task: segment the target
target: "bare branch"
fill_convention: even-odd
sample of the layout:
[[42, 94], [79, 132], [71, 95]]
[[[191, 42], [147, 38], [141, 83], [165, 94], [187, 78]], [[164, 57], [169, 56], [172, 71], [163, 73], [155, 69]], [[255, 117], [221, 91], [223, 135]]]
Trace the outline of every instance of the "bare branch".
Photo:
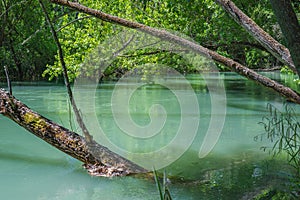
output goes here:
[[122, 47], [113, 53], [112, 55], [116, 57], [117, 56], [122, 52], [120, 51], [124, 51], [122, 50], [126, 49], [127, 46], [131, 43], [134, 38], [134, 35], [132, 35], [130, 39], [124, 43]]
[[71, 21], [65, 25], [56, 30], [56, 32], [58, 32], [62, 30], [64, 28], [70, 25], [71, 25], [71, 24], [76, 22], [87, 18], [91, 18], [91, 16], [83, 16], [85, 17], [78, 18]]
[[169, 52], [169, 53], [176, 52], [184, 52], [188, 50], [178, 49], [180, 50], [171, 50], [161, 49], [159, 50], [158, 50], [146, 52], [141, 53], [137, 54], [122, 54], [118, 55], [118, 57], [122, 57], [129, 58], [143, 56], [155, 55], [157, 54]]
[[[22, 45], [26, 44], [29, 41], [34, 37], [40, 32], [42, 31], [42, 29], [48, 24], [43, 24], [45, 25], [40, 26], [40, 28], [38, 29], [32, 34], [24, 40], [23, 41], [21, 44]], [[60, 30], [75, 22], [84, 18], [88, 18], [91, 16], [85, 16], [87, 17], [78, 18], [78, 20], [74, 20], [63, 26], [56, 30], [56, 32], [62, 31]], [[75, 12], [73, 11], [69, 12], [66, 12], [61, 15], [57, 17], [53, 20], [52, 19], [52, 23], [54, 23], [59, 19], [64, 16], [71, 13], [71, 12]]]
[[88, 142], [92, 142], [93, 139], [86, 127], [83, 120], [81, 116], [78, 108], [74, 99], [72, 91], [70, 86], [70, 82], [68, 77], [67, 68], [64, 60], [63, 51], [56, 32], [45, 7], [42, 1], [43, 0], [39, 0], [40, 5], [45, 15], [46, 20], [50, 28], [54, 39], [58, 49], [60, 62], [62, 66], [63, 70], [63, 74], [65, 83], [70, 101], [74, 111], [76, 118], [77, 121], [85, 137]]
[[242, 42], [236, 41], [234, 41], [229, 44], [224, 43], [210, 44], [203, 44], [203, 46], [212, 50], [216, 50], [221, 47], [222, 49], [222, 47], [227, 48], [231, 48], [233, 45], [243, 47], [243, 46], [247, 47], [254, 48], [264, 51], [266, 51], [266, 49], [261, 45], [257, 43], [253, 43], [245, 41], [240, 41]]
[[[5, 10], [2, 14], [1, 12], [0, 19], [3, 15], [7, 14], [8, 11], [14, 7], [24, 3], [25, 3], [29, 2], [27, 0], [23, 0], [23, 1], [13, 4], [13, 5], [6, 9]], [[5, 3], [6, 2], [2, 1], [4, 9], [6, 7], [5, 4]]]
[[38, 34], [36, 33], [38, 33], [43, 29], [41, 28], [37, 30], [22, 42], [21, 45], [24, 45], [25, 44], [35, 36]]

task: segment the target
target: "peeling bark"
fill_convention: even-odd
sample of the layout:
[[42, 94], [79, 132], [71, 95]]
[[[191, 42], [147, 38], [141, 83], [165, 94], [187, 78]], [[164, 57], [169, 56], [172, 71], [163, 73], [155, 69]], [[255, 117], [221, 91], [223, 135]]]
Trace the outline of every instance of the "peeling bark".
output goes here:
[[[170, 33], [164, 30], [160, 30], [135, 22], [134, 22], [121, 18], [84, 6], [78, 3], [65, 0], [49, 0], [53, 3], [68, 7], [75, 10], [82, 12], [108, 22], [113, 23], [129, 28], [136, 29], [154, 36], [166, 41], [173, 42], [181, 46], [189, 49], [195, 52], [211, 58], [215, 61], [220, 63], [228, 67], [239, 74], [264, 86], [272, 89], [285, 97], [290, 101], [300, 104], [300, 94], [290, 88], [278, 83], [275, 81], [259, 74], [252, 70], [231, 59], [225, 57], [215, 52], [195, 43]], [[281, 44], [279, 49], [283, 48]]]
[[83, 162], [89, 173], [93, 175], [102, 176], [122, 176], [130, 174], [148, 172], [145, 169], [122, 157], [103, 146], [95, 142], [96, 141], [87, 142], [85, 138], [59, 125], [48, 119], [33, 111], [20, 101], [15, 98], [3, 89], [0, 89], [0, 114], [1, 114], [9, 118], [35, 135], [63, 152]]
[[240, 10], [232, 1], [228, 0], [215, 0], [216, 2], [220, 4], [233, 19], [240, 25], [251, 35], [275, 57], [287, 65], [296, 73], [297, 73], [293, 60], [292, 60], [290, 52], [288, 48], [281, 44], [272, 37], [260, 27], [249, 17]]

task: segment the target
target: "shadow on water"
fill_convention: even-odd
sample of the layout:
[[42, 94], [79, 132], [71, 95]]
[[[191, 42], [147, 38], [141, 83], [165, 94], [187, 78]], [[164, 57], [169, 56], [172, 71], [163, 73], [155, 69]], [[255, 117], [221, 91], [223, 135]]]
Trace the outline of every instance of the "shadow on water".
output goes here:
[[[35, 155], [31, 155], [31, 156], [18, 153], [0, 152], [0, 156], [1, 160], [7, 161], [10, 162], [21, 162], [25, 164], [28, 163], [36, 165], [44, 165], [65, 167], [69, 165], [70, 167], [71, 165], [69, 161], [68, 163], [66, 159], [59, 159], [44, 157], [39, 157]], [[74, 159], [74, 163], [76, 162]]]

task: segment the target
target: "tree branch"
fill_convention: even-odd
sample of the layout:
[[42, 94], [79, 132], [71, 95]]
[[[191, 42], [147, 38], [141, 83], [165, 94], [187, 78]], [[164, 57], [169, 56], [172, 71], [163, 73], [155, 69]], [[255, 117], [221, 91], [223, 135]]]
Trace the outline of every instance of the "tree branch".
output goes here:
[[244, 46], [252, 48], [255, 48], [263, 51], [267, 51], [266, 50], [262, 45], [258, 44], [245, 41], [235, 41], [228, 44], [224, 43], [212, 44], [203, 44], [203, 46], [212, 50], [216, 50], [221, 47], [223, 47], [227, 49], [227, 48], [231, 48], [233, 45], [240, 46]]
[[11, 119], [38, 137], [65, 153], [85, 163], [85, 166], [92, 175], [103, 176], [121, 176], [136, 173], [143, 173], [148, 171], [145, 169], [118, 155], [106, 148], [93, 141], [90, 143], [83, 137], [57, 124], [33, 111], [20, 101], [15, 98], [3, 89], [0, 89], [0, 114], [1, 114]]
[[273, 71], [280, 70], [283, 68], [280, 66], [274, 66], [276, 67], [268, 68], [260, 68], [254, 69], [254, 71], [261, 72], [268, 72]]
[[275, 15], [280, 26], [280, 28], [283, 34], [286, 41], [288, 47], [291, 53], [291, 56], [296, 67], [298, 71], [298, 75], [300, 75], [300, 25], [296, 15], [293, 9], [293, 8], [292, 4], [290, 0], [270, 0], [271, 5], [273, 9]]
[[[32, 34], [24, 40], [23, 41], [22, 43], [21, 41], [21, 45], [24, 45], [25, 44], [38, 34], [38, 33], [42, 31], [43, 29], [47, 24], [44, 24]], [[72, 13], [70, 12], [66, 12], [62, 14], [63, 15], [57, 16], [53, 21], [52, 19], [52, 23], [54, 23], [59, 19], [67, 14]], [[56, 32], [62, 31], [60, 30], [62, 29], [74, 22], [78, 21], [79, 20], [74, 20], [68, 23], [68, 24], [61, 27], [56, 30]], [[80, 19], [87, 18], [89, 17], [83, 17], [81, 18], [77, 18]], [[72, 12], [74, 12], [73, 10]]]
[[[140, 173], [148, 171], [139, 166], [117, 154], [111, 151], [105, 147], [95, 142], [87, 129], [85, 124], [81, 116], [75, 101], [73, 95], [68, 77], [66, 66], [63, 55], [63, 51], [56, 32], [50, 19], [42, 0], [39, 0], [40, 5], [45, 15], [47, 21], [49, 25], [55, 41], [59, 51], [59, 56], [63, 71], [64, 78], [68, 93], [69, 99], [73, 108], [77, 121], [85, 136], [84, 141], [84, 145], [85, 151], [81, 153], [86, 156], [90, 156], [93, 158], [91, 160], [85, 161], [85, 166], [88, 171], [93, 175], [108, 176], [122, 175], [126, 175], [132, 173]], [[70, 153], [74, 158], [73, 154], [77, 155], [76, 151], [78, 144], [73, 145]], [[64, 138], [57, 144], [68, 142], [68, 138]], [[30, 131], [39, 131], [37, 129], [43, 129], [43, 127], [36, 126], [34, 130], [30, 129]], [[42, 118], [42, 116], [38, 116], [37, 119]], [[29, 122], [25, 123], [25, 129], [27, 125]], [[54, 146], [58, 147], [54, 142]], [[51, 130], [55, 133], [56, 130]], [[62, 150], [66, 147], [64, 147], [60, 150]], [[78, 158], [82, 159], [81, 157]], [[66, 151], [69, 152], [69, 150]]]
[[175, 35], [164, 30], [160, 30], [135, 22], [134, 22], [121, 18], [93, 9], [89, 8], [78, 3], [65, 0], [49, 0], [56, 4], [62, 5], [70, 8], [87, 14], [103, 20], [109, 22], [117, 24], [129, 28], [136, 29], [167, 41], [173, 42], [179, 45], [192, 50], [193, 51], [200, 54], [205, 55], [222, 64], [228, 67], [232, 70], [243, 76], [247, 77], [249, 79], [259, 83], [264, 86], [272, 89], [280, 94], [284, 96], [291, 101], [300, 104], [300, 94], [290, 88], [276, 82], [277, 81], [272, 80], [267, 77], [263, 76], [233, 60], [225, 57], [215, 52], [195, 43]]
[[70, 101], [74, 111], [76, 118], [77, 121], [82, 131], [88, 142], [91, 142], [93, 139], [86, 127], [86, 126], [81, 116], [78, 108], [74, 99], [70, 84], [69, 78], [68, 77], [67, 68], [64, 60], [63, 51], [56, 32], [45, 7], [42, 1], [43, 0], [39, 0], [40, 5], [45, 15], [46, 20], [50, 28], [54, 39], [58, 49], [60, 62], [62, 66], [63, 70], [63, 74], [65, 83]]
[[62, 30], [64, 28], [70, 25], [71, 25], [71, 24], [84, 19], [92, 17], [90, 16], [83, 16], [85, 17], [77, 18], [69, 22], [63, 26], [56, 30], [56, 32], [58, 32]]
[[215, 0], [216, 2], [220, 4], [231, 17], [240, 25], [251, 35], [275, 57], [284, 63], [289, 66], [289, 68], [295, 72], [296, 73], [298, 73], [296, 69], [293, 61], [291, 57], [289, 49], [288, 49], [277, 41], [266, 32], [260, 27], [250, 18], [239, 9], [232, 1], [228, 0]]

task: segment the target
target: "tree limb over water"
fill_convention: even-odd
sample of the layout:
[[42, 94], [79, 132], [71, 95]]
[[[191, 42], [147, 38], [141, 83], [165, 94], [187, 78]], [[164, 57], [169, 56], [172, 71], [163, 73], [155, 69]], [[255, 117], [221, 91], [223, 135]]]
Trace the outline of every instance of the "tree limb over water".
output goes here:
[[219, 3], [230, 16], [240, 25], [252, 36], [263, 46], [275, 57], [287, 65], [292, 70], [296, 73], [297, 73], [293, 60], [292, 60], [290, 52], [288, 48], [281, 44], [277, 41], [260, 27], [249, 17], [240, 10], [232, 1], [228, 0], [215, 0], [215, 2]]
[[293, 7], [291, 1], [274, 0], [270, 0], [271, 6], [272, 4], [273, 11], [276, 16], [278, 22], [280, 26], [282, 32], [285, 38], [287, 45], [291, 52], [291, 56], [298, 71], [298, 76], [300, 73], [300, 25], [296, 15], [293, 9]]
[[9, 118], [35, 135], [63, 152], [81, 161], [90, 174], [100, 176], [122, 176], [137, 173], [145, 173], [147, 170], [120, 156], [94, 141], [89, 142], [83, 137], [59, 125], [35, 112], [7, 92], [3, 89], [0, 89], [0, 114], [1, 114]]
[[229, 58], [224, 57], [216, 52], [206, 48], [200, 45], [193, 42], [180, 37], [164, 30], [161, 30], [154, 28], [135, 22], [134, 22], [105, 13], [98, 10], [87, 7], [75, 2], [64, 0], [49, 0], [52, 2], [60, 5], [65, 6], [78, 11], [95, 17], [108, 22], [113, 23], [129, 28], [136, 29], [159, 38], [163, 40], [170, 41], [182, 46], [195, 52], [209, 57], [215, 61], [220, 63], [228, 67], [239, 74], [264, 86], [272, 89], [285, 97], [290, 101], [300, 104], [300, 94], [290, 88], [278, 83], [275, 81], [259, 74], [243, 65]]

